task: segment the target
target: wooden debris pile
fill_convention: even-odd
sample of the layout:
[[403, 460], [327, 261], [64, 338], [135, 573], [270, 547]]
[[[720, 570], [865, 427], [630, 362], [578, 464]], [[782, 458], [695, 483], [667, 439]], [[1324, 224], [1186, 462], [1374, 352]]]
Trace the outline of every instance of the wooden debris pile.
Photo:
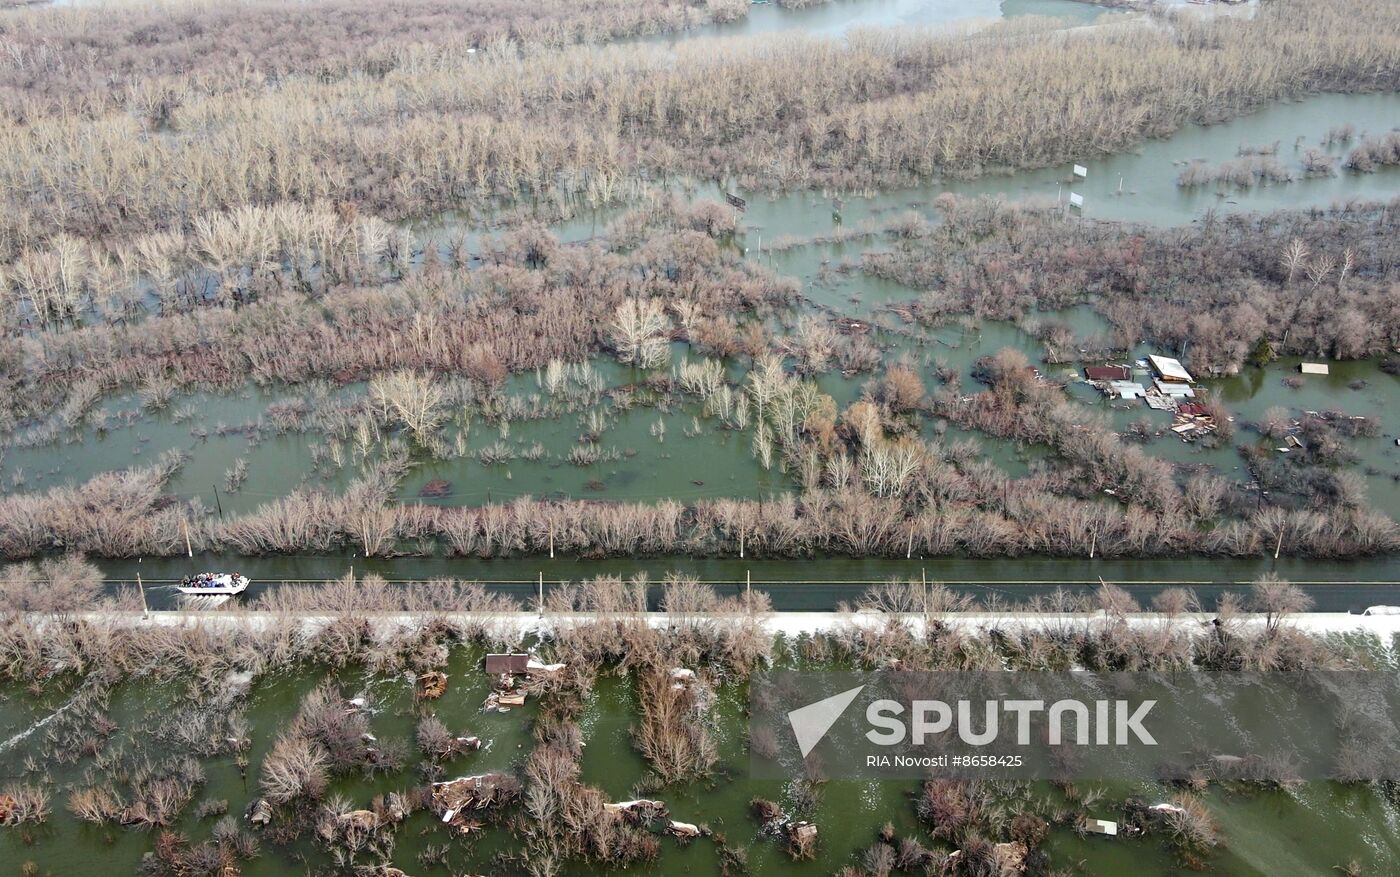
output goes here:
[[488, 773], [436, 783], [431, 786], [430, 807], [444, 824], [450, 825], [462, 834], [468, 834], [481, 828], [481, 822], [474, 817], [495, 806], [508, 804], [520, 795], [520, 783], [514, 776], [502, 773]]
[[448, 675], [439, 671], [431, 671], [417, 677], [416, 684], [417, 697], [428, 700], [435, 700], [441, 697], [447, 692]]
[[818, 832], [817, 824], [809, 821], [799, 821], [789, 823], [786, 829], [789, 855], [793, 858], [798, 860], [813, 859], [815, 855]]

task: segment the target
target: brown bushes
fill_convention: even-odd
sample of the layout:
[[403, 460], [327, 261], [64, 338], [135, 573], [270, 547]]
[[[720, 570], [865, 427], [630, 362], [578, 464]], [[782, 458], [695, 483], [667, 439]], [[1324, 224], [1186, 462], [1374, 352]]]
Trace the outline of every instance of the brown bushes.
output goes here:
[[685, 684], [676, 682], [669, 673], [659, 669], [642, 674], [638, 682], [640, 721], [634, 732], [634, 740], [638, 749], [647, 760], [659, 783], [665, 785], [689, 781], [707, 776], [712, 772], [717, 760], [717, 752], [703, 716], [706, 705], [702, 699], [706, 693], [699, 683]]
[[[1045, 478], [1014, 481], [975, 465], [953, 463], [931, 456], [919, 460], [898, 496], [881, 497], [853, 488], [775, 497], [772, 501], [718, 500], [687, 506], [674, 502], [624, 504], [520, 499], [505, 505], [453, 509], [407, 503], [366, 505], [365, 495], [296, 494], [249, 514], [191, 530], [197, 547], [250, 553], [361, 550], [392, 554], [441, 550], [483, 558], [547, 553], [552, 535], [555, 552], [582, 556], [737, 555], [739, 534], [744, 533], [747, 556], [789, 557], [821, 554], [902, 556], [911, 551], [925, 555], [1013, 556], [1026, 553], [1087, 555], [1092, 541], [1103, 556], [1166, 556], [1195, 553], [1247, 556], [1273, 550], [1281, 531], [1288, 555], [1334, 557], [1383, 553], [1400, 549], [1400, 526], [1338, 494], [1328, 512], [1268, 507], [1241, 518], [1225, 518], [1206, 531], [1172, 512], [1183, 499], [1158, 461], [1112, 439], [1075, 433], [1063, 443], [1070, 463], [1058, 484]], [[115, 531], [99, 509], [63, 524], [36, 513], [27, 520], [32, 532], [103, 532], [107, 538], [80, 543], [95, 556], [176, 555], [184, 552], [180, 516], [159, 516], [135, 529]], [[1119, 505], [1055, 495], [1051, 487], [1088, 496], [1110, 483], [1129, 504]], [[444, 605], [481, 602], [469, 589], [443, 596]], [[47, 543], [19, 542], [15, 551], [37, 552]], [[371, 519], [379, 536], [366, 543], [364, 526]], [[1191, 500], [1198, 512], [1204, 508], [1199, 490]], [[418, 606], [390, 596], [393, 605]]]
[[[12, 495], [0, 498], [0, 554], [15, 560], [57, 550], [113, 557], [147, 554], [173, 553], [182, 543], [182, 522], [192, 521], [198, 512], [179, 505], [165, 505], [159, 489], [183, 462], [179, 454], [171, 452], [157, 466], [98, 475], [78, 487], [58, 487], [40, 496]], [[91, 589], [91, 578], [73, 577], [69, 568], [54, 565], [47, 570], [60, 577], [55, 585]], [[41, 593], [24, 598], [29, 601], [43, 600]]]
[[[504, 249], [487, 268], [416, 275], [397, 287], [344, 290], [319, 304], [273, 288], [255, 303], [151, 318], [134, 325], [96, 326], [43, 336], [6, 402], [16, 417], [34, 417], [59, 407], [74, 382], [100, 391], [142, 385], [156, 378], [173, 389], [232, 388], [248, 381], [302, 383], [317, 377], [344, 382], [384, 372], [464, 374], [478, 381], [497, 384], [506, 373], [542, 367], [554, 359], [573, 363], [602, 348], [606, 327], [628, 296], [639, 295], [669, 306], [684, 306], [694, 319], [765, 312], [793, 301], [796, 285], [717, 249], [712, 240], [694, 231], [671, 232], [664, 222], [636, 250], [619, 254], [602, 245], [563, 247], [546, 235], [552, 253], [546, 261], [529, 265], [531, 229], [500, 239]], [[659, 213], [679, 223], [680, 205], [668, 205]]]
[[1370, 174], [1381, 167], [1400, 165], [1400, 131], [1392, 131], [1378, 137], [1364, 139], [1348, 156], [1345, 163], [1347, 169]]
[[206, 95], [273, 85], [284, 78], [308, 75], [327, 82], [362, 74], [381, 79], [397, 70], [437, 65], [474, 47], [486, 49], [507, 39], [535, 50], [577, 42], [592, 42], [695, 26], [716, 15], [730, 21], [748, 12], [723, 3], [696, 4], [669, 0], [586, 0], [568, 4], [490, 0], [406, 0], [370, 5], [354, 0], [325, 0], [296, 6], [247, 0], [234, 3], [179, 2], [152, 9], [131, 3], [101, 10], [63, 8], [7, 17], [7, 34], [13, 58], [0, 77], [0, 104], [11, 117], [22, 119], [72, 105], [90, 114], [111, 108], [127, 108], [150, 128], [164, 127], [184, 104]]
[[1125, 349], [1146, 339], [1183, 353], [1194, 374], [1226, 374], [1238, 371], [1263, 337], [1279, 353], [1356, 358], [1380, 353], [1400, 341], [1400, 314], [1390, 301], [1400, 259], [1393, 208], [1381, 204], [1355, 205], [1319, 213], [1284, 211], [1262, 216], [1241, 216], [1169, 230], [1117, 223], [1062, 222], [1057, 212], [1008, 205], [991, 199], [961, 199], [945, 194], [936, 203], [944, 222], [898, 242], [892, 251], [865, 255], [864, 270], [917, 288], [932, 289], [913, 310], [922, 323], [943, 324], [959, 316], [1016, 320], [1032, 309], [1055, 310], [1085, 303], [1095, 309], [1112, 325], [1114, 346]]
[[12, 564], [0, 569], [0, 611], [67, 613], [86, 610], [94, 606], [103, 585], [103, 576], [100, 570], [84, 561], [80, 556], [70, 555], [59, 559], [42, 561], [37, 564]]
[[4, 817], [0, 825], [17, 826], [28, 824], [39, 824], [45, 822], [50, 814], [49, 794], [43, 786], [25, 783], [6, 786], [0, 793], [0, 802], [4, 803]]
[[[94, 236], [189, 228], [197, 215], [280, 201], [349, 201], [378, 216], [402, 216], [490, 204], [496, 194], [566, 204], [615, 202], [670, 172], [718, 177], [730, 171], [751, 185], [858, 187], [999, 166], [1026, 167], [1118, 150], [1192, 121], [1217, 121], [1284, 95], [1323, 91], [1394, 90], [1400, 60], [1394, 4], [1362, 0], [1327, 4], [1275, 3], [1251, 19], [1171, 17], [1168, 27], [1107, 27], [1067, 33], [1048, 26], [1002, 25], [971, 35], [892, 31], [853, 34], [843, 40], [787, 40], [780, 46], [740, 41], [714, 45], [541, 52], [524, 65], [513, 45], [470, 56], [460, 44], [376, 76], [293, 77], [246, 87], [231, 75], [168, 102], [161, 79], [141, 81], [158, 118], [172, 102], [169, 128], [150, 138], [142, 115], [104, 106], [94, 116], [36, 117], [0, 131], [0, 189], [9, 194], [0, 231], [0, 262], [64, 233]], [[1259, 64], [1257, 58], [1285, 58], [1289, 64]]]

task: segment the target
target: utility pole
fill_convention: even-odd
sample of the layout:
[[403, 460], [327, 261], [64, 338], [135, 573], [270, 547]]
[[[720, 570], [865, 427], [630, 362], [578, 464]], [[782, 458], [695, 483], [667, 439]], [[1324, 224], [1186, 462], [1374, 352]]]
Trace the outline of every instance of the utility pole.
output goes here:
[[186, 519], [182, 517], [182, 528], [185, 542], [186, 542], [187, 552], [188, 558], [193, 558], [192, 547], [189, 532], [188, 523]]
[[222, 510], [220, 497], [217, 485], [212, 485], [213, 491], [216, 501], [216, 505], [221, 522], [224, 516]]
[[141, 575], [138, 571], [136, 575], [138, 583], [138, 587], [143, 605], [143, 619], [149, 619], [149, 609]]
[[538, 581], [538, 606], [539, 614], [543, 615], [544, 610], [543, 574], [540, 570]]

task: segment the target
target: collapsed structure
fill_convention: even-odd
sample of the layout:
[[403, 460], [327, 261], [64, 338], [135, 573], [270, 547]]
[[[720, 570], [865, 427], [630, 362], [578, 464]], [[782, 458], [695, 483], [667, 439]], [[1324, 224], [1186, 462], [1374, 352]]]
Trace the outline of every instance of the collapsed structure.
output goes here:
[[1158, 355], [1151, 355], [1135, 362], [1133, 367], [1123, 364], [1085, 367], [1083, 379], [1111, 399], [1129, 401], [1141, 400], [1150, 409], [1172, 412], [1175, 417], [1169, 431], [1186, 441], [1191, 441], [1215, 431], [1217, 427], [1215, 419], [1201, 403], [1193, 401], [1197, 394], [1194, 379], [1178, 359]]

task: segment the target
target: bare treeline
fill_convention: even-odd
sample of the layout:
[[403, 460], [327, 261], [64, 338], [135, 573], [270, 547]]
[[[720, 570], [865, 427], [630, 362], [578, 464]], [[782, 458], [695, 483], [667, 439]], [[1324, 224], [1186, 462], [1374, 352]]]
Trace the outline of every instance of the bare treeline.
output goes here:
[[0, 261], [7, 262], [64, 231], [86, 237], [189, 228], [195, 216], [282, 201], [352, 201], [379, 216], [406, 216], [532, 195], [597, 204], [611, 202], [667, 174], [738, 175], [746, 185], [854, 187], [913, 180], [941, 172], [974, 173], [991, 166], [1032, 166], [1117, 150], [1192, 122], [1220, 120], [1290, 93], [1394, 89], [1400, 68], [1400, 14], [1393, 4], [1368, 0], [1318, 4], [1297, 1], [1270, 4], [1250, 20], [1171, 18], [1167, 27], [1110, 26], [1068, 33], [1046, 24], [1010, 24], [969, 33], [869, 31], [838, 40], [730, 41], [665, 48], [563, 49], [522, 58], [514, 46], [472, 55], [445, 53], [440, 62], [406, 66], [377, 77], [284, 80], [273, 86], [189, 96], [169, 113], [168, 129], [149, 137], [147, 122], [122, 108], [90, 118], [70, 111], [39, 117], [0, 130], [0, 186], [6, 194], [0, 233]]
[[353, 551], [381, 556], [444, 551], [451, 555], [495, 557], [556, 552], [581, 556], [738, 555], [742, 538], [747, 557], [794, 557], [834, 554], [861, 556], [986, 556], [1051, 555], [1168, 556], [1184, 553], [1254, 556], [1281, 548], [1288, 556], [1361, 556], [1400, 550], [1400, 527], [1384, 515], [1356, 505], [1249, 508], [1226, 514], [1219, 500], [1197, 502], [1194, 483], [1183, 493], [1144, 494], [1139, 500], [1169, 503], [1161, 512], [1140, 501], [1117, 505], [1056, 494], [1052, 479], [1010, 479], [994, 466], [948, 459], [926, 450], [917, 454], [896, 495], [880, 496], [856, 486], [779, 495], [765, 501], [715, 500], [686, 505], [671, 500], [652, 504], [522, 499], [467, 509], [388, 501], [383, 491], [354, 488], [343, 494], [299, 491], [250, 513], [220, 521], [184, 505], [164, 506], [156, 495], [146, 504], [126, 503], [114, 510], [73, 499], [91, 495], [82, 487], [0, 499], [0, 553], [15, 559], [66, 549], [110, 557], [175, 556], [184, 553], [187, 532], [195, 549], [256, 554]]
[[[552, 359], [573, 362], [617, 344], [610, 328], [624, 302], [644, 302], [664, 314], [664, 334], [676, 331], [703, 350], [760, 353], [766, 346], [765, 334], [742, 331], [738, 321], [751, 314], [766, 315], [793, 302], [798, 284], [737, 258], [711, 237], [680, 222], [661, 223], [625, 252], [611, 241], [568, 247], [535, 226], [489, 241], [478, 270], [467, 256], [448, 264], [432, 261], [398, 283], [369, 286], [300, 285], [280, 272], [224, 284], [242, 291], [190, 308], [175, 289], [165, 315], [41, 334], [30, 343], [13, 336], [0, 340], [6, 413], [10, 422], [43, 415], [55, 404], [54, 389], [76, 385], [106, 391], [155, 382], [177, 389], [228, 388], [248, 381], [301, 383], [317, 377], [346, 382], [397, 368], [456, 374], [487, 385], [499, 383], [508, 373], [546, 366]], [[241, 300], [241, 308], [217, 306]]]
[[891, 230], [897, 245], [889, 252], [867, 254], [862, 265], [867, 272], [928, 290], [912, 311], [922, 322], [937, 325], [964, 315], [990, 319], [1015, 319], [1034, 309], [1052, 310], [1088, 303], [1111, 323], [1120, 350], [1148, 340], [1179, 353], [1198, 375], [1237, 372], [1262, 337], [1279, 353], [1357, 358], [1380, 354], [1400, 344], [1400, 304], [1396, 284], [1400, 277], [1400, 208], [1393, 204], [1356, 204], [1324, 211], [1282, 211], [1264, 215], [1211, 216], [1189, 227], [1167, 229], [1090, 221], [1066, 221], [1058, 211], [1016, 206], [990, 199], [963, 199], [944, 194], [936, 202], [942, 223], [904, 222]]
[[9, 15], [0, 26], [0, 40], [6, 48], [0, 67], [0, 107], [9, 118], [20, 121], [61, 109], [93, 116], [112, 109], [128, 109], [156, 127], [170, 122], [171, 114], [189, 98], [277, 86], [287, 77], [306, 76], [326, 81], [354, 76], [382, 77], [396, 70], [421, 68], [508, 40], [530, 51], [683, 29], [714, 20], [728, 21], [748, 15], [748, 4], [727, 0], [402, 0], [372, 3], [361, 0], [317, 0], [292, 4], [259, 0], [214, 3], [207, 0], [169, 0], [157, 3], [103, 3], [98, 9], [81, 5]]
[[1368, 173], [1373, 172], [1382, 167], [1392, 167], [1400, 164], [1400, 131], [1391, 131], [1384, 135], [1366, 138], [1347, 156], [1346, 167], [1356, 171]]

